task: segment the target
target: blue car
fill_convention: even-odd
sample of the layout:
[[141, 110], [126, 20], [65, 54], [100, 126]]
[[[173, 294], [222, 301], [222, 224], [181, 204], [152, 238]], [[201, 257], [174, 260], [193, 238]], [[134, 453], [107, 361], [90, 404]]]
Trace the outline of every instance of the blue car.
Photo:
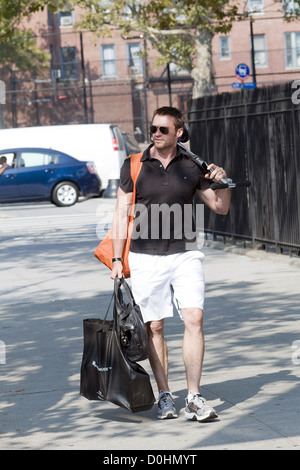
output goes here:
[[12, 149], [0, 150], [0, 159], [2, 162], [6, 160], [8, 166], [0, 176], [0, 203], [9, 202], [42, 201], [50, 201], [58, 206], [65, 207], [71, 206], [77, 202], [79, 196], [89, 197], [99, 195], [101, 188], [101, 181], [97, 173], [93, 162], [86, 162], [80, 161], [62, 152], [50, 149], [36, 148], [16, 148]]

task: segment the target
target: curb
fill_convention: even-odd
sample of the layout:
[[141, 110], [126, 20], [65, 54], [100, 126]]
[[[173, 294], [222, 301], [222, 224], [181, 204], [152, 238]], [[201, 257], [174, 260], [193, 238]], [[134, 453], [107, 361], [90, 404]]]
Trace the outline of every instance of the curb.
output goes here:
[[208, 240], [204, 240], [204, 247], [211, 248], [238, 255], [247, 256], [253, 259], [266, 261], [274, 263], [280, 263], [287, 264], [296, 268], [300, 268], [300, 258], [286, 255], [271, 253], [259, 249], [247, 248], [243, 248], [233, 244], [229, 244], [227, 245], [221, 242]]

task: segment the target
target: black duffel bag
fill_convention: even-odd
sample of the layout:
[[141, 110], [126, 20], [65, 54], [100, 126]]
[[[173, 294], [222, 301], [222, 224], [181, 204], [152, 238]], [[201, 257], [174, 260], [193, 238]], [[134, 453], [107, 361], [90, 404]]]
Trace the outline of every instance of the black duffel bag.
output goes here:
[[[124, 278], [120, 279], [116, 278], [114, 289], [115, 301], [114, 308], [116, 312], [119, 324], [121, 344], [123, 352], [127, 359], [133, 362], [141, 361], [147, 359], [149, 354], [148, 343], [148, 339], [146, 330], [139, 305], [136, 304], [130, 287]], [[124, 300], [123, 289], [127, 297], [127, 301]]]
[[[145, 411], [151, 409], [155, 401], [155, 399], [149, 376], [142, 366], [127, 359], [123, 351], [124, 347], [120, 344], [120, 328], [119, 319], [117, 311], [119, 303], [116, 297], [119, 288], [117, 287], [114, 292], [114, 312], [112, 320], [106, 320], [108, 310], [104, 320], [98, 319], [87, 319], [83, 320], [84, 342], [83, 355], [81, 367], [80, 388], [80, 394], [90, 400], [106, 400], [133, 412]], [[115, 287], [118, 286], [118, 281], [115, 281]]]

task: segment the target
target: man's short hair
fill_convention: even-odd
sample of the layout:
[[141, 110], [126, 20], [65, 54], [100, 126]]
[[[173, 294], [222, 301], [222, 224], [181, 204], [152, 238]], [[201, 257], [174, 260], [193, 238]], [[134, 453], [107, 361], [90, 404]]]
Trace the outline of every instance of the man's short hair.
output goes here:
[[174, 119], [175, 129], [177, 130], [183, 128], [184, 124], [184, 120], [182, 112], [178, 109], [174, 107], [166, 106], [164, 107], [159, 108], [154, 112], [153, 116], [152, 121], [153, 122], [155, 116], [158, 115], [167, 116], [165, 115], [172, 116]]
[[7, 161], [7, 157], [3, 156], [0, 158], [0, 164], [6, 163]]

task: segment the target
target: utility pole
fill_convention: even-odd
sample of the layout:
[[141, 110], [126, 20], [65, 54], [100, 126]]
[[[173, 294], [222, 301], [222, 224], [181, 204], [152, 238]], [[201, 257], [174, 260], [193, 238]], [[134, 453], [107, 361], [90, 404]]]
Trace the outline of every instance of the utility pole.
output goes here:
[[168, 62], [167, 67], [167, 76], [168, 86], [169, 98], [169, 102], [170, 108], [172, 105], [172, 97], [171, 82], [170, 65]]
[[85, 123], [88, 123], [88, 116], [87, 101], [87, 97], [85, 77], [85, 65], [84, 61], [83, 44], [82, 32], [80, 32], [80, 41], [81, 61], [82, 75], [83, 91], [84, 111]]
[[256, 75], [255, 56], [255, 48], [254, 43], [253, 24], [253, 20], [250, 16], [250, 26], [251, 44], [251, 54], [252, 68], [252, 72], [253, 82], [256, 86]]

